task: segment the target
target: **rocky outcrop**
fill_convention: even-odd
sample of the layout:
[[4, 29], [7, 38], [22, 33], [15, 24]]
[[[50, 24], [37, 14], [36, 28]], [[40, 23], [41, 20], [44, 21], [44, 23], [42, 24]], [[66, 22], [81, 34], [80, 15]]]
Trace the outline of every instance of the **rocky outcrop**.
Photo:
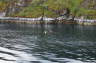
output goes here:
[[0, 12], [0, 17], [5, 17], [6, 13], [7, 12]]
[[80, 6], [87, 9], [96, 10], [96, 0], [83, 0]]
[[[43, 16], [51, 17], [55, 17], [53, 16], [57, 17], [60, 16], [58, 17], [64, 16], [65, 18], [65, 16], [69, 18], [70, 16], [73, 17], [73, 21], [74, 19], [75, 18], [83, 16], [86, 18], [93, 17], [91, 18], [96, 18], [96, 11], [95, 13], [96, 7], [96, 0], [61, 0], [61, 1], [60, 3], [60, 0], [55, 0], [57, 1], [53, 0], [3, 0], [1, 1], [7, 2], [8, 6], [7, 4], [6, 10], [5, 10], [2, 12], [1, 13], [0, 15], [2, 16], [11, 16], [11, 17], [15, 16], [16, 18], [16, 16], [23, 17], [36, 17], [40, 16], [38, 17], [42, 16], [43, 13], [45, 15]], [[4, 14], [3, 12], [4, 12], [7, 14], [4, 15]], [[65, 4], [62, 3], [63, 1]], [[77, 2], [74, 2], [75, 1]]]
[[17, 0], [19, 1], [11, 0], [13, 1], [10, 0], [10, 2], [6, 9], [6, 16], [11, 16], [9, 15], [15, 14], [22, 10], [22, 8], [27, 6], [29, 1], [30, 0]]

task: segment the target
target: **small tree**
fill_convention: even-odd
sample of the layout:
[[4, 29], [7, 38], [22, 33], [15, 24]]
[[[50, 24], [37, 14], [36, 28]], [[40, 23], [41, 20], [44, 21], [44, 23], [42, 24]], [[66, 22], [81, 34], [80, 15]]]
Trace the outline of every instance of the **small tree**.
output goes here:
[[69, 4], [68, 8], [70, 9], [72, 17], [72, 20], [74, 20], [74, 19], [78, 14], [80, 7], [79, 9], [80, 3], [83, 1], [81, 0], [71, 0], [70, 2], [69, 0]]

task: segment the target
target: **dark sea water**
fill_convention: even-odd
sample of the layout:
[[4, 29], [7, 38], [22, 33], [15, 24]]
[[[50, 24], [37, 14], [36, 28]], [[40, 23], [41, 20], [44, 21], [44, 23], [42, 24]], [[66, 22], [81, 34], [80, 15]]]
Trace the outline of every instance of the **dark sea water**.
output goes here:
[[90, 26], [72, 25], [41, 25], [23, 24], [5, 24], [1, 23], [0, 26], [0, 63], [96, 63], [96, 26]]

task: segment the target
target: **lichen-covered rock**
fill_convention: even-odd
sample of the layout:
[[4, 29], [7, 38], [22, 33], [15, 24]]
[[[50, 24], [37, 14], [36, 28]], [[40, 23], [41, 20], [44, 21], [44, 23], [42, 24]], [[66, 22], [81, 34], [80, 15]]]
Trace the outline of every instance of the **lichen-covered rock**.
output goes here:
[[96, 19], [96, 0], [0, 0], [0, 11], [1, 15], [3, 11], [4, 12], [6, 13], [5, 16], [10, 16], [15, 17], [13, 16], [17, 17], [15, 16], [24, 17], [38, 17], [42, 16], [51, 17], [58, 17], [62, 16], [71, 17], [69, 16], [73, 17], [74, 20], [75, 17], [79, 17], [84, 16], [85, 18], [92, 19]]

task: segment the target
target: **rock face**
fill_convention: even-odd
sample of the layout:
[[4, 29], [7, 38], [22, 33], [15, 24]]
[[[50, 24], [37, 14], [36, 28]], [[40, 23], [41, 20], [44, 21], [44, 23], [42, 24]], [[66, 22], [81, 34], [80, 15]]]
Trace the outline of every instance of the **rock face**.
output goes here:
[[84, 0], [83, 2], [82, 0], [81, 7], [89, 9], [93, 9], [96, 10], [96, 0]]
[[5, 12], [1, 12], [0, 15], [0, 17], [3, 17], [7, 14]]
[[6, 13], [5, 17], [6, 16], [11, 16], [9, 15], [15, 14], [22, 10], [22, 8], [27, 6], [29, 1], [30, 0], [16, 0], [18, 1], [14, 0], [10, 1], [12, 0], [8, 1], [10, 2], [7, 7], [5, 11]]
[[[6, 9], [2, 12], [0, 12], [0, 16], [12, 16], [16, 14], [19, 14], [15, 16], [19, 16], [18, 15], [22, 17], [22, 16], [27, 17], [27, 16], [30, 17], [30, 16], [32, 17], [36, 17], [40, 16], [38, 17], [42, 16], [43, 12], [42, 14], [43, 11], [42, 8], [44, 9], [46, 13], [45, 14], [45, 15], [49, 15], [50, 17], [55, 16], [55, 17], [60, 16], [65, 16], [66, 14], [66, 17], [70, 17], [71, 15], [71, 17], [75, 15], [76, 15], [75, 18], [76, 17], [86, 16], [84, 17], [89, 16], [87, 17], [92, 16], [92, 18], [96, 18], [96, 11], [95, 13], [96, 7], [96, 0], [78, 0], [78, 1], [74, 0], [55, 0], [57, 1], [53, 0], [2, 0], [3, 2], [7, 2], [7, 4]], [[66, 2], [66, 5], [65, 4], [63, 5], [63, 3], [61, 2]], [[78, 2], [80, 1], [83, 1], [79, 3]], [[65, 6], [64, 5], [67, 6], [68, 7], [63, 7]], [[78, 9], [80, 10], [78, 13]], [[77, 12], [78, 14], [78, 15], [76, 14]], [[68, 9], [66, 8], [69, 7]], [[73, 1], [77, 1], [75, 2]], [[75, 3], [77, 2], [77, 4]], [[70, 2], [67, 2], [68, 1]], [[23, 10], [24, 9], [26, 10]], [[32, 16], [33, 15], [35, 16]]]

